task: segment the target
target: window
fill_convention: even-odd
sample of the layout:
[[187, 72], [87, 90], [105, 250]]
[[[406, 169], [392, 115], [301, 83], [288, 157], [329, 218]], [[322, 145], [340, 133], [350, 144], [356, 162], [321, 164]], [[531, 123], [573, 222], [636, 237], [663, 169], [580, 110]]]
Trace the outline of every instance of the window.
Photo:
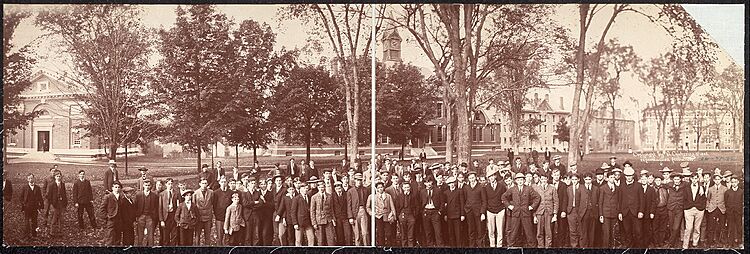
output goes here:
[[495, 139], [495, 126], [491, 126], [493, 127], [490, 127], [490, 141], [493, 141], [494, 143]]
[[400, 52], [396, 50], [392, 50], [388, 52], [390, 53], [390, 60], [398, 60], [399, 58], [399, 54]]
[[381, 135], [381, 144], [388, 144], [388, 136], [386, 135]]
[[437, 142], [442, 142], [443, 140], [444, 131], [444, 127], [442, 126], [438, 126], [438, 129]]
[[8, 142], [8, 146], [16, 146], [17, 140], [17, 139], [16, 135], [8, 135], [10, 136]]
[[480, 117], [481, 112], [477, 111], [475, 113], [475, 121], [481, 121], [481, 115]]
[[39, 92], [45, 92], [49, 90], [49, 83], [47, 82], [39, 82], [38, 85]]
[[443, 104], [442, 102], [438, 102], [436, 107], [437, 107], [439, 117], [444, 117], [445, 115], [444, 116]]
[[478, 140], [480, 142], [484, 141], [483, 140], [483, 127], [478, 127], [476, 134], [477, 134]]
[[71, 128], [72, 147], [76, 148], [80, 148], [81, 146], [81, 130], [77, 128], [73, 128], [72, 130]]

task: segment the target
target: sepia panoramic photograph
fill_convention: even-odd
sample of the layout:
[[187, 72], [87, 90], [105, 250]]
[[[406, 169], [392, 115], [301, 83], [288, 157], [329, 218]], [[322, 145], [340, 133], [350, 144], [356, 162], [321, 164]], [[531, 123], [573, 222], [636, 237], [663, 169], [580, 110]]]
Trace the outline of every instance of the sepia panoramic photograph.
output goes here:
[[744, 4], [413, 4], [3, 4], [3, 247], [294, 247], [373, 248], [382, 251], [404, 248], [657, 249], [742, 251], [745, 247], [744, 134], [746, 13]]

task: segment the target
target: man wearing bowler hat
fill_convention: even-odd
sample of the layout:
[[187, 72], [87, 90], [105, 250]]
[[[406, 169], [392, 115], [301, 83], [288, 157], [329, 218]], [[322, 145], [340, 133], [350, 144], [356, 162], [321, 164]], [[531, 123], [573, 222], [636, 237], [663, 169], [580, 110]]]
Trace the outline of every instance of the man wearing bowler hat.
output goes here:
[[108, 170], [105, 171], [104, 182], [104, 186], [106, 186], [105, 190], [106, 194], [110, 192], [109, 188], [111, 187], [114, 182], [116, 182], [120, 181], [116, 163], [115, 160], [109, 160], [108, 166]]

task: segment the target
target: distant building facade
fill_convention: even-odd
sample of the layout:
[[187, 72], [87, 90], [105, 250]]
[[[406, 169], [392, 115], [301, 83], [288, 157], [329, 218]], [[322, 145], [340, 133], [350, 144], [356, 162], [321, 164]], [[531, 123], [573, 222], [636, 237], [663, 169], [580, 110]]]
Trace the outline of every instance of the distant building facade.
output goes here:
[[[708, 151], [715, 150], [730, 150], [735, 149], [735, 144], [743, 145], [741, 131], [737, 131], [737, 138], [739, 142], [735, 142], [733, 135], [733, 131], [736, 126], [732, 125], [732, 119], [729, 112], [703, 104], [688, 103], [685, 110], [679, 135], [679, 141], [676, 146], [671, 139], [673, 127], [676, 126], [673, 122], [671, 117], [667, 115], [665, 127], [663, 142], [660, 143], [658, 126], [659, 122], [658, 113], [663, 111], [663, 104], [649, 106], [642, 111], [643, 117], [642, 123], [643, 129], [641, 134], [642, 150], [649, 151], [659, 150], [661, 148], [665, 150], [686, 150], [690, 151], [703, 150]], [[677, 118], [675, 115], [675, 123]]]
[[612, 151], [616, 153], [622, 153], [639, 149], [635, 146], [636, 130], [635, 120], [623, 119], [619, 108], [615, 113], [615, 126], [617, 133], [616, 141], [614, 145], [614, 149], [610, 149], [609, 134], [610, 127], [612, 123], [611, 111], [605, 110], [601, 110], [593, 112], [594, 116], [589, 126], [589, 152], [608, 152]]

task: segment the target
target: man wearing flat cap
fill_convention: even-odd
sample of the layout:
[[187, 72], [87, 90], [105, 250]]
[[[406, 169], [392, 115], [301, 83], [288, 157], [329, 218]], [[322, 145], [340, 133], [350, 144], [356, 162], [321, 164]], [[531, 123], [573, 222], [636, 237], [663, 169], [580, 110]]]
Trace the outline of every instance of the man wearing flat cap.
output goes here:
[[516, 173], [515, 178], [515, 185], [503, 194], [502, 200], [511, 214], [509, 223], [510, 229], [509, 241], [508, 242], [510, 247], [520, 247], [520, 245], [522, 231], [526, 238], [524, 242], [527, 247], [534, 247], [536, 240], [533, 230], [532, 217], [540, 202], [540, 196], [530, 187], [524, 186], [525, 175], [522, 173]]
[[483, 235], [483, 231], [486, 227], [485, 218], [486, 220], [486, 199], [484, 191], [480, 184], [478, 182], [475, 170], [468, 173], [468, 184], [464, 185], [463, 190], [466, 198], [465, 209], [466, 219], [468, 226], [469, 247], [483, 247], [482, 244], [483, 238], [479, 237]]
[[354, 241], [356, 246], [365, 246], [369, 245], [369, 234], [370, 230], [369, 225], [369, 219], [366, 212], [366, 201], [370, 193], [368, 189], [363, 186], [363, 177], [361, 173], [355, 173], [354, 178], [354, 186], [347, 191], [347, 215], [349, 219], [349, 224], [353, 226]]
[[444, 192], [445, 203], [443, 220], [446, 221], [447, 229], [447, 236], [445, 239], [448, 246], [455, 247], [459, 247], [463, 241], [464, 235], [461, 234], [461, 222], [465, 220], [464, 211], [464, 201], [463, 192], [457, 188], [455, 177], [452, 176], [447, 179], [446, 183], [448, 186], [448, 190]]
[[140, 172], [141, 176], [138, 180], [137, 182], [136, 189], [140, 191], [144, 190], [143, 189], [143, 184], [147, 179], [152, 182], [152, 184], [151, 188], [155, 187], [153, 185], [154, 181], [153, 178], [147, 175], [148, 169], [149, 168], [143, 167], [139, 167], [138, 170]]

